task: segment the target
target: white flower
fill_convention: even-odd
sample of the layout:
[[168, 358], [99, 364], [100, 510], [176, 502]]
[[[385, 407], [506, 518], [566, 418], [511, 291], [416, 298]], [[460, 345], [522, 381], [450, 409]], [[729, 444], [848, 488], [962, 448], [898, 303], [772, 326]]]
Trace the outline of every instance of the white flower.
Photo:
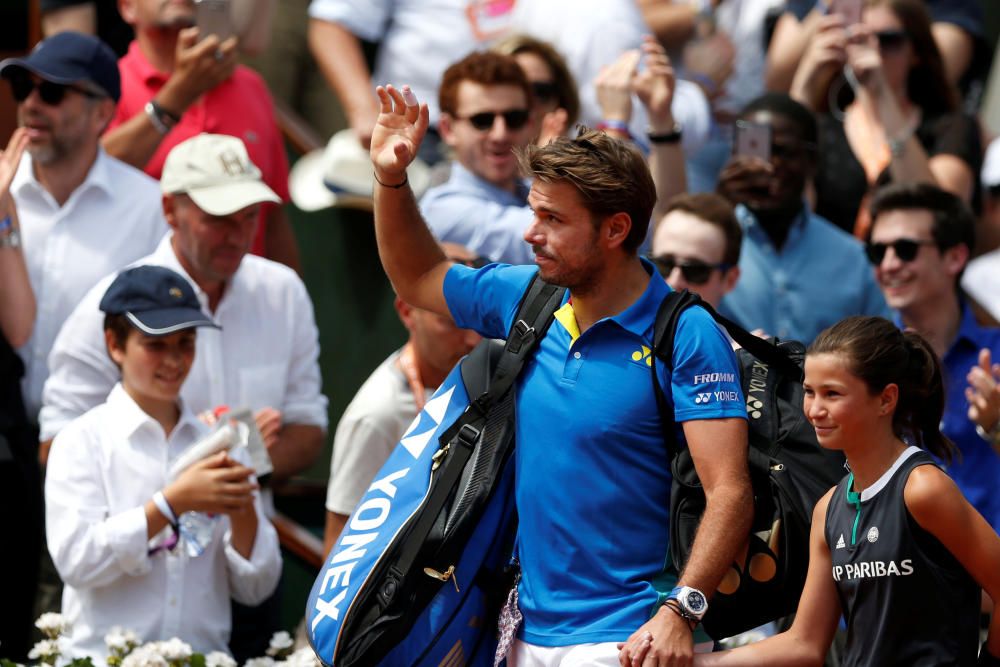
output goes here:
[[268, 656], [282, 656], [293, 646], [294, 642], [290, 634], [286, 631], [280, 631], [273, 634], [266, 652]]
[[205, 663], [206, 667], [237, 667], [237, 663], [231, 656], [224, 652], [218, 651], [213, 651], [205, 656]]
[[42, 614], [35, 622], [35, 626], [50, 639], [54, 639], [70, 629], [70, 625], [61, 614], [53, 612], [48, 612]]
[[257, 658], [252, 658], [248, 660], [244, 663], [244, 667], [274, 667], [275, 662], [272, 658], [268, 657], [259, 657]]
[[169, 662], [180, 662], [188, 660], [192, 654], [192, 647], [188, 644], [175, 637], [169, 640], [158, 642], [158, 653]]
[[308, 645], [295, 651], [285, 659], [283, 664], [287, 667], [321, 667], [321, 664], [314, 652]]
[[122, 667], [168, 667], [168, 663], [163, 656], [159, 654], [158, 649], [153, 643], [142, 646], [134, 650], [125, 657], [122, 663]]
[[45, 660], [60, 656], [60, 646], [57, 639], [44, 639], [35, 644], [27, 656], [33, 660]]
[[104, 640], [109, 652], [116, 653], [123, 655], [142, 643], [140, 639], [136, 633], [129, 629], [124, 629], [120, 626], [114, 626], [110, 630], [106, 636], [105, 634]]

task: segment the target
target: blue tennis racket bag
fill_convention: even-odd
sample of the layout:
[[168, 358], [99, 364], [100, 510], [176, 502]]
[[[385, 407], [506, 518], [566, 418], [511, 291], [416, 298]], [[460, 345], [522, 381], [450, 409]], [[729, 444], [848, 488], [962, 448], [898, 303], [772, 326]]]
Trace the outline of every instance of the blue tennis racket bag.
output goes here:
[[514, 579], [508, 567], [516, 528], [513, 487], [514, 380], [552, 320], [553, 313], [561, 303], [565, 291], [535, 278], [525, 293], [507, 342], [484, 341], [455, 367], [415, 419], [355, 509], [316, 580], [307, 601], [306, 620], [310, 644], [324, 665], [340, 667], [385, 666], [492, 665], [497, 642], [496, 620]]

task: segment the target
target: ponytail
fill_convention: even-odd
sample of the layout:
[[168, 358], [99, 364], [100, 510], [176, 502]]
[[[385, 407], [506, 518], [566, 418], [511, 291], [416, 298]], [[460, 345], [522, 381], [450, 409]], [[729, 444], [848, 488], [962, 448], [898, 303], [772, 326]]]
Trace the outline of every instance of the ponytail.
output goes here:
[[909, 433], [916, 445], [925, 449], [947, 463], [952, 461], [957, 451], [956, 445], [939, 430], [945, 407], [945, 395], [940, 361], [926, 340], [914, 331], [908, 330], [901, 335], [907, 351], [908, 368], [898, 385], [901, 391], [893, 419], [894, 431], [898, 434]]
[[944, 412], [945, 396], [941, 366], [937, 356], [927, 342], [914, 331], [903, 332], [890, 321], [877, 317], [855, 316], [846, 318], [822, 332], [809, 347], [807, 354], [837, 354], [844, 358], [852, 374], [862, 379], [872, 392], [880, 392], [889, 384], [895, 384], [900, 389], [892, 424], [895, 435], [925, 449], [947, 463], [952, 460], [957, 450], [953, 443], [940, 432], [940, 422]]

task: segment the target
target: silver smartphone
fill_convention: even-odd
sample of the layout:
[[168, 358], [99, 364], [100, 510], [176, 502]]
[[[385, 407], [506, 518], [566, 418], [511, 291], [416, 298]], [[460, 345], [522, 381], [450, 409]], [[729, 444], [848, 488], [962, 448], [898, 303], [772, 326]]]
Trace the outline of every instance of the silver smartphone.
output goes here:
[[230, 0], [195, 0], [196, 25], [199, 30], [200, 39], [203, 39], [209, 35], [216, 35], [220, 41], [224, 41], [234, 34], [234, 25], [231, 14], [231, 5]]
[[734, 154], [749, 157], [756, 157], [766, 161], [770, 161], [771, 155], [772, 131], [771, 126], [744, 120], [740, 120], [735, 123]]

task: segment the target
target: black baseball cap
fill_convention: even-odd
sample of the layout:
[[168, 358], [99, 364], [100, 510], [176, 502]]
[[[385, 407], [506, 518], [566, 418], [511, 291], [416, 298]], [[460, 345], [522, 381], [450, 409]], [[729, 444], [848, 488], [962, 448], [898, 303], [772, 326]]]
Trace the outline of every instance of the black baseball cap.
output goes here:
[[117, 103], [121, 93], [120, 76], [116, 56], [113, 50], [98, 38], [80, 33], [67, 31], [58, 33], [38, 43], [29, 55], [21, 58], [9, 58], [0, 62], [0, 75], [8, 79], [16, 69], [28, 70], [44, 80], [66, 85], [87, 81], [93, 83]]
[[102, 312], [111, 315], [124, 315], [130, 323], [144, 333], [151, 336], [165, 336], [181, 330], [198, 327], [221, 328], [204, 314], [196, 295], [189, 282], [179, 274], [165, 267], [145, 265], [123, 270], [111, 284], [101, 300], [99, 307]]

